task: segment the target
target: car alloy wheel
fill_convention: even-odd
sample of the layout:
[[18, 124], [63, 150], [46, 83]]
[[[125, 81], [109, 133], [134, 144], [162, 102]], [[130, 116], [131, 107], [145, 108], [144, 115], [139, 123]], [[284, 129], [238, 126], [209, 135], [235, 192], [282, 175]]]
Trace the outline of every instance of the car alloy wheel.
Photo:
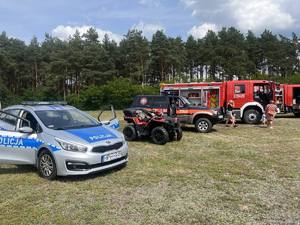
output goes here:
[[201, 121], [198, 125], [199, 130], [203, 131], [207, 130], [209, 126], [207, 122], [205, 121]]
[[41, 172], [45, 177], [49, 177], [53, 174], [54, 168], [54, 164], [52, 159], [50, 155], [46, 154], [45, 154], [41, 156], [40, 163], [40, 168]]

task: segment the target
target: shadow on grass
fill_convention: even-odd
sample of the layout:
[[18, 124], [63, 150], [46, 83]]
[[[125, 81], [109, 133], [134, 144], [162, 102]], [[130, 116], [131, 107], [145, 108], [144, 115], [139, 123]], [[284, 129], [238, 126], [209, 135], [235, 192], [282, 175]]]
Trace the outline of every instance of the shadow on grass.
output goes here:
[[296, 119], [300, 119], [299, 117], [297, 117], [293, 114], [278, 114], [278, 116], [277, 114], [275, 118], [281, 119], [281, 118]]
[[[195, 131], [195, 127], [183, 126], [182, 125], [182, 130], [185, 132], [189, 132], [201, 134], [199, 131], [199, 133]], [[214, 128], [212, 128], [211, 132], [208, 133], [211, 133], [216, 132], [218, 131]]]
[[0, 175], [3, 174], [17, 174], [28, 173], [37, 172], [37, 170], [34, 166], [28, 165], [18, 165], [14, 167], [4, 168], [0, 168]]
[[122, 164], [124, 165], [120, 165], [114, 168], [109, 169], [102, 171], [97, 172], [85, 175], [75, 175], [62, 177], [58, 177], [57, 180], [57, 181], [69, 183], [74, 182], [82, 181], [86, 181], [92, 179], [94, 179], [98, 177], [104, 177], [113, 173], [115, 173], [123, 169], [128, 165], [126, 164]]

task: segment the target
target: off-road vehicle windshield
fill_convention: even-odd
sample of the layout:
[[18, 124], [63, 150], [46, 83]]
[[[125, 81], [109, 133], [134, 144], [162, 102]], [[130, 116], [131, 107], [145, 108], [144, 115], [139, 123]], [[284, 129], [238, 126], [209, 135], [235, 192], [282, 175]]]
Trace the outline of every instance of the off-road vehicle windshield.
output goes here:
[[86, 115], [78, 110], [74, 109], [69, 109], [71, 110], [49, 110], [35, 111], [37, 115], [44, 124], [47, 127], [51, 129], [58, 130], [77, 129], [82, 128], [93, 127], [101, 125], [101, 124], [97, 122], [97, 121], [90, 118]]
[[185, 105], [192, 105], [189, 101], [189, 100], [184, 97], [181, 97], [181, 99]]

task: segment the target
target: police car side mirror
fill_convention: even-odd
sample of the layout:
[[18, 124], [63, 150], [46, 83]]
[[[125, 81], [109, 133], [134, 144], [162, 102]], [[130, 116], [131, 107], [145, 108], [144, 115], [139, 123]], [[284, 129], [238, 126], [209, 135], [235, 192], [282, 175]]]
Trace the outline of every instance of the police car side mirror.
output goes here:
[[22, 133], [25, 133], [29, 134], [33, 133], [33, 129], [30, 127], [21, 127], [18, 131]]

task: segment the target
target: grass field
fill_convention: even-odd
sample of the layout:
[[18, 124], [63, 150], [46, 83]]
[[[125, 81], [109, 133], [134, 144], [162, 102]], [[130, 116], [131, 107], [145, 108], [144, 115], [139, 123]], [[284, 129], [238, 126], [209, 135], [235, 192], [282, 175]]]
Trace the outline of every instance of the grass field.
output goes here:
[[171, 142], [164, 146], [158, 146], [146, 141], [129, 143], [130, 158], [127, 167], [119, 170], [82, 177], [69, 177], [50, 182], [39, 177], [35, 169], [30, 167], [18, 167], [11, 165], [0, 165], [0, 224], [121, 224], [300, 224], [300, 120], [289, 116], [276, 119], [275, 129], [269, 130], [260, 126], [253, 126], [242, 124], [237, 128], [226, 128], [223, 124], [215, 126], [215, 130], [208, 134], [199, 134], [190, 129], [185, 129], [184, 136], [181, 142]]

